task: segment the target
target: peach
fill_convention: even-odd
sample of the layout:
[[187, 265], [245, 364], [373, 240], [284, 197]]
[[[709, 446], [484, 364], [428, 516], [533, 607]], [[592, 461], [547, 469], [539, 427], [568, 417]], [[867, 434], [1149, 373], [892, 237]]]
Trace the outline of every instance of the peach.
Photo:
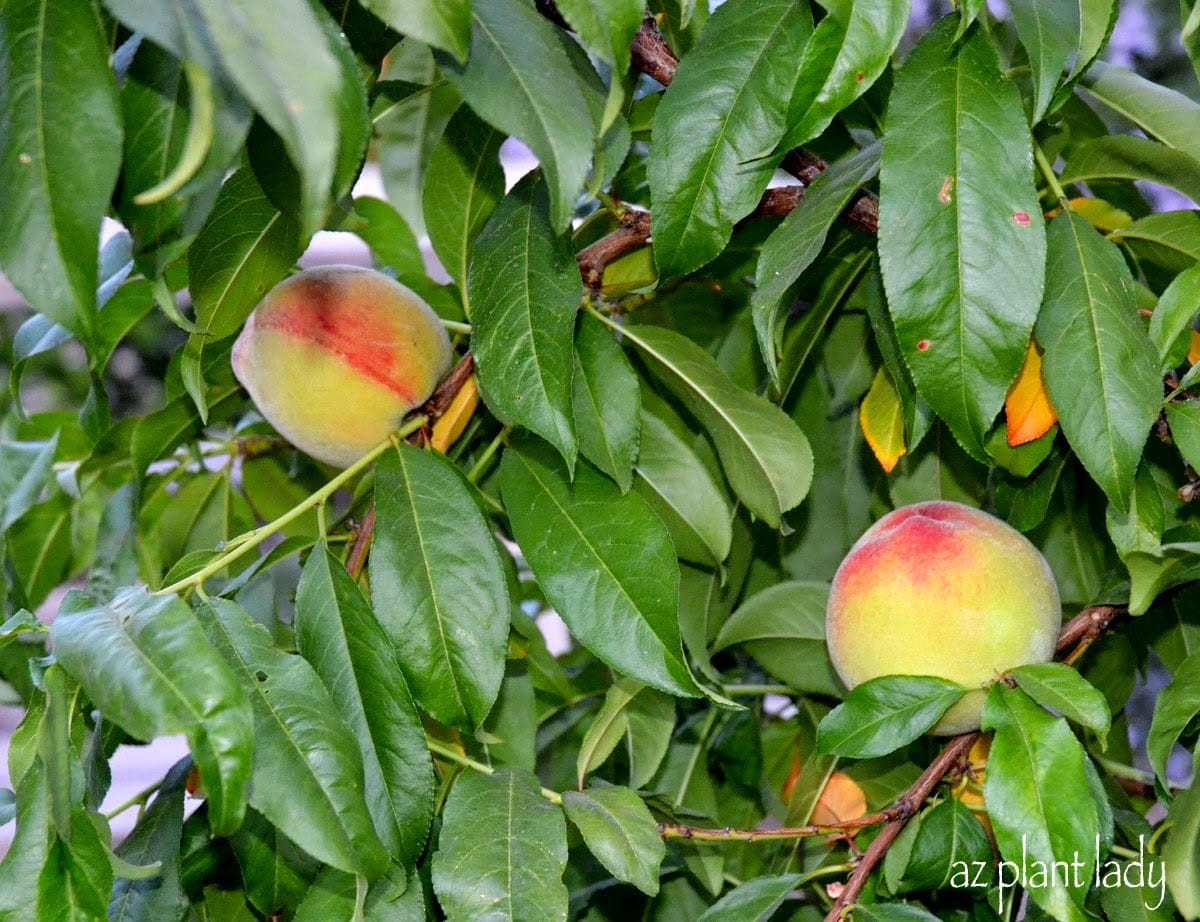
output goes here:
[[892, 511], [870, 527], [854, 545], [834, 576], [827, 609], [826, 638], [833, 665], [848, 689], [884, 674], [929, 675], [957, 682], [969, 690], [931, 730], [934, 734], [951, 735], [978, 729], [987, 684], [1018, 665], [1048, 661], [1054, 652], [1062, 617], [1059, 595], [1053, 575], [1041, 553], [1015, 529], [989, 514], [955, 502], [939, 501], [915, 504]]
[[452, 365], [452, 348], [447, 334], [434, 311], [417, 294], [382, 273], [354, 266], [329, 266], [305, 270], [276, 285], [253, 311], [232, 349], [233, 370], [265, 418], [289, 441], [318, 460], [341, 467], [347, 467], [388, 436], [411, 410], [425, 402]]

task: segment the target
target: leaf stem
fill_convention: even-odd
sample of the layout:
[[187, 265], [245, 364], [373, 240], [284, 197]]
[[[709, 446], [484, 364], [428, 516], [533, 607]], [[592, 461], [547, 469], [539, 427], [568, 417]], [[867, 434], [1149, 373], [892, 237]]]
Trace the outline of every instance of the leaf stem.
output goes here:
[[1036, 162], [1048, 185], [1064, 208], [1068, 207], [1066, 194], [1046, 155], [1039, 145], [1035, 143], [1033, 149]]
[[477, 484], [479, 478], [485, 470], [498, 449], [505, 442], [511, 430], [510, 426], [505, 426], [499, 431], [480, 456], [467, 474], [467, 480], [473, 484]]
[[393, 439], [401, 439], [424, 427], [428, 421], [427, 415], [420, 415], [409, 420], [392, 436], [378, 445], [301, 502], [274, 520], [232, 540], [231, 548], [195, 573], [159, 590], [157, 594], [173, 594], [199, 586], [207, 579], [244, 555], [311, 509], [322, 504], [340, 488], [367, 468], [393, 446]]
[[[496, 769], [460, 753], [436, 740], [427, 737], [426, 741], [428, 749], [447, 760], [459, 765], [487, 775], [495, 774]], [[543, 786], [540, 793], [545, 799], [557, 805], [562, 805], [562, 795]]]
[[105, 819], [110, 821], [122, 813], [136, 806], [143, 806], [161, 787], [164, 780], [160, 779], [132, 796], [104, 814]]
[[794, 689], [785, 685], [762, 684], [736, 684], [723, 687], [723, 693], [729, 697], [750, 696], [780, 695], [789, 696], [795, 693]]
[[440, 322], [445, 329], [449, 332], [468, 336], [472, 334], [472, 324], [439, 318]]

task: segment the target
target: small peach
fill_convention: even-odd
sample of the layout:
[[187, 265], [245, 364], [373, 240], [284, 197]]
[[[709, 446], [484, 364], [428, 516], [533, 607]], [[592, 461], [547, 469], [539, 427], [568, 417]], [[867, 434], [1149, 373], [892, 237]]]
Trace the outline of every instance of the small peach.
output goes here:
[[989, 514], [956, 502], [924, 502], [895, 510], [876, 522], [855, 544], [835, 574], [827, 607], [826, 636], [833, 665], [848, 688], [887, 674], [932, 675], [959, 683], [970, 691], [945, 714], [930, 732], [947, 736], [978, 729], [985, 695], [984, 687], [1006, 671], [1024, 664], [1048, 661], [1053, 655], [1061, 621], [1060, 599], [1053, 574], [1039, 551], [1015, 529]]
[[232, 361], [235, 374], [266, 419], [289, 441], [319, 460], [342, 468], [350, 465], [396, 429], [405, 415], [427, 400], [452, 363], [452, 350], [448, 336], [434, 311], [417, 294], [380, 272], [352, 266], [328, 266], [305, 270], [276, 285], [254, 310], [233, 347]]

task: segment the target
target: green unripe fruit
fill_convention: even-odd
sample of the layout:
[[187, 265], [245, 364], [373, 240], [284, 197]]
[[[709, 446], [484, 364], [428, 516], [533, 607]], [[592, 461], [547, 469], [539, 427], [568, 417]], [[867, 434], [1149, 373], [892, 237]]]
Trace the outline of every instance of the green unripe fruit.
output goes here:
[[945, 714], [931, 732], [948, 736], [978, 729], [985, 695], [983, 688], [1012, 667], [1051, 660], [1061, 625], [1061, 604], [1053, 574], [1040, 552], [1019, 532], [993, 516], [958, 503], [941, 501], [921, 503], [897, 509], [876, 522], [855, 544], [834, 576], [827, 610], [826, 637], [833, 665], [848, 688], [884, 675], [930, 675], [956, 682], [971, 690]]

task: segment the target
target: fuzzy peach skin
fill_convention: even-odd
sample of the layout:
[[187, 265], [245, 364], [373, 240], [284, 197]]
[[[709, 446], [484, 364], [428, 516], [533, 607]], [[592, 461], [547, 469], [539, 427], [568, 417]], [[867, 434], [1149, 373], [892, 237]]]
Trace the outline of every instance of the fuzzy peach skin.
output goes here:
[[316, 459], [341, 467], [347, 467], [394, 431], [408, 412], [424, 402], [451, 367], [452, 351], [448, 335], [433, 310], [415, 292], [374, 270], [350, 266], [328, 266], [304, 270], [276, 285], [253, 311], [232, 349], [233, 370], [263, 415], [285, 438]]
[[864, 533], [841, 564], [833, 580], [827, 609], [826, 638], [833, 665], [848, 688], [877, 677], [894, 674], [939, 676], [971, 689], [930, 731], [936, 734], [951, 735], [978, 729], [985, 695], [983, 687], [1016, 666], [1047, 661], [1052, 658], [1063, 615], [1054, 576], [1040, 552], [1022, 534], [994, 516], [958, 503], [937, 500], [903, 507], [886, 515]]

